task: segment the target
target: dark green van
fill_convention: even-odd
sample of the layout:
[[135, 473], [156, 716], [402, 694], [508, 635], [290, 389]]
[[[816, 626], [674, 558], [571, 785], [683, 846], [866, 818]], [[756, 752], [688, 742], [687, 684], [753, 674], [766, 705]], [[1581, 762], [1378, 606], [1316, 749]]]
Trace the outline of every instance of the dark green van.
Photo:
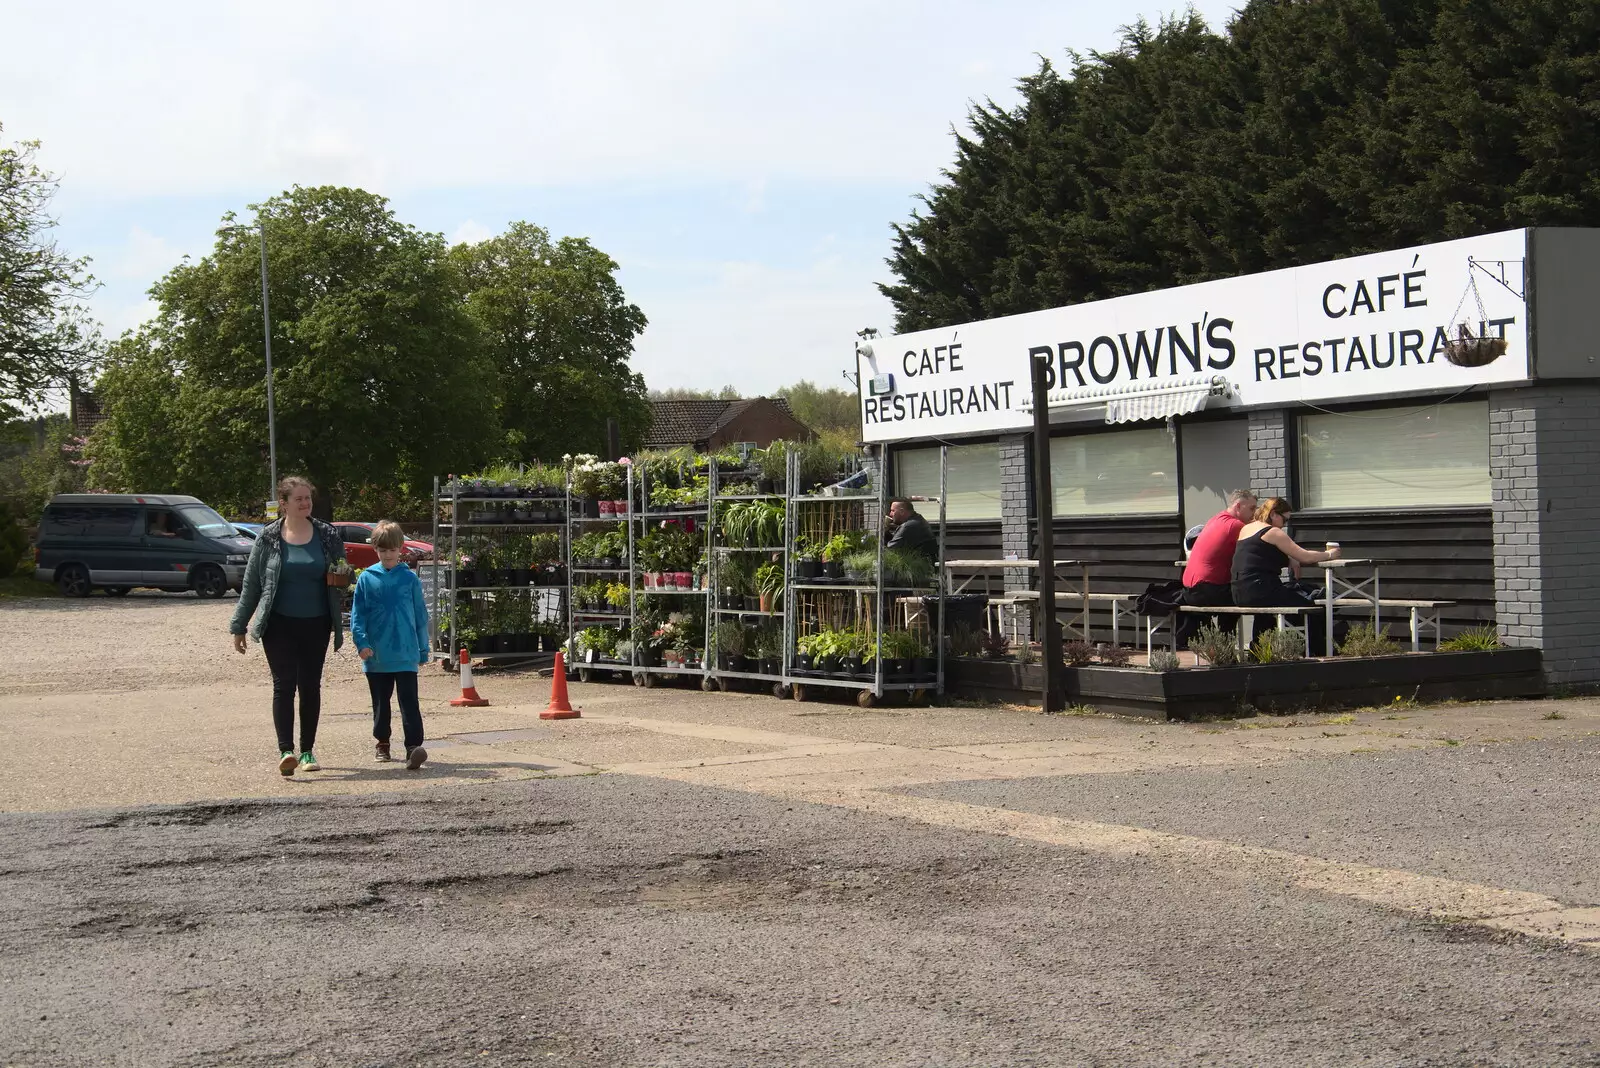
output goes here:
[[136, 586], [179, 592], [193, 589], [202, 598], [216, 598], [241, 585], [251, 546], [225, 519], [201, 501], [191, 496], [137, 494], [59, 494], [50, 499], [40, 523], [35, 559], [37, 578], [56, 583], [65, 596], [82, 597], [99, 588], [112, 595], [123, 595]]

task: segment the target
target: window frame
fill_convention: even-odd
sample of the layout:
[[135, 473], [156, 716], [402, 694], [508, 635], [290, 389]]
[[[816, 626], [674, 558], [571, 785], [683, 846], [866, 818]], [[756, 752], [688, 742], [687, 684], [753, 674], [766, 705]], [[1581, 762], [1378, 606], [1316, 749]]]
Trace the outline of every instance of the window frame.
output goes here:
[[[1392, 506], [1310, 506], [1305, 504], [1306, 484], [1306, 461], [1302, 440], [1302, 420], [1316, 416], [1339, 415], [1395, 409], [1412, 409], [1418, 412], [1460, 404], [1482, 403], [1488, 411], [1489, 396], [1487, 391], [1473, 391], [1464, 395], [1420, 405], [1418, 397], [1386, 399], [1378, 403], [1354, 403], [1293, 411], [1287, 462], [1293, 488], [1291, 500], [1296, 506], [1295, 514], [1330, 518], [1366, 516], [1391, 510]], [[1489, 512], [1493, 508], [1492, 439], [1484, 453], [1484, 464], [1490, 475], [1490, 498], [1481, 502], [1449, 504], [1427, 504], [1404, 507], [1407, 515], [1425, 516], [1430, 515], [1446, 516]]]
[[[999, 450], [1001, 441], [998, 435], [978, 438], [955, 440], [925, 441], [917, 443], [896, 443], [891, 445], [886, 462], [890, 472], [890, 485], [893, 491], [887, 496], [909, 495], [901, 483], [900, 456], [909, 453], [935, 452], [943, 446], [952, 450], [969, 447], [993, 447], [996, 451], [995, 475], [997, 488], [994, 513], [990, 516], [961, 518], [945, 517], [948, 524], [999, 524], [1003, 518], [1005, 505], [1003, 487], [999, 482], [1001, 470]], [[924, 519], [931, 523], [938, 523], [938, 516], [924, 513]]]
[[[1080, 440], [1139, 432], [1167, 433], [1165, 425], [1160, 424], [1153, 426], [1130, 426], [1124, 425], [1078, 428], [1066, 433], [1052, 432], [1048, 451], [1051, 467], [1051, 504], [1052, 520], [1057, 523], [1064, 522], [1081, 523], [1131, 518], [1182, 517], [1182, 460], [1180, 443], [1176, 438], [1168, 437], [1172, 455], [1171, 503], [1169, 508], [1161, 510], [1138, 510], [1084, 513], [1064, 511], [1057, 506], [1057, 492], [1054, 482], [1054, 444], [1058, 441]], [[1034, 479], [1029, 477], [1030, 515], [1038, 516], [1038, 502], [1031, 499], [1038, 495]]]

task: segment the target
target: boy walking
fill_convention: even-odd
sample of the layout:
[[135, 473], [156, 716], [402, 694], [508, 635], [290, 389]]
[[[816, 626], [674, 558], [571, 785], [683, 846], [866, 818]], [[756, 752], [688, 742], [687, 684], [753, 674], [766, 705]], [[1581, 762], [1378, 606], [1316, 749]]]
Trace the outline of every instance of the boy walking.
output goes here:
[[352, 637], [361, 657], [372, 699], [376, 761], [390, 761], [390, 696], [398, 693], [408, 770], [420, 770], [427, 758], [417, 687], [418, 667], [428, 661], [430, 648], [428, 617], [422, 585], [416, 574], [399, 562], [406, 537], [397, 523], [386, 520], [377, 524], [369, 540], [378, 552], [379, 564], [366, 569], [357, 581], [352, 604], [350, 626]]

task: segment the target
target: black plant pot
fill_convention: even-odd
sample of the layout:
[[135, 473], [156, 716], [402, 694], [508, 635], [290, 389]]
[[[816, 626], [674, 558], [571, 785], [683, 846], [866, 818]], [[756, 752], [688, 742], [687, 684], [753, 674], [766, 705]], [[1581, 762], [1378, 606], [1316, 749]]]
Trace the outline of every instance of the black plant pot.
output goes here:
[[579, 517], [588, 518], [599, 518], [599, 502], [597, 498], [580, 498], [573, 503]]
[[896, 658], [885, 662], [886, 676], [898, 679], [904, 679], [911, 675], [913, 668], [913, 660], [909, 658]]
[[797, 673], [808, 673], [813, 670], [813, 659], [811, 655], [796, 653], [791, 662], [791, 670]]
[[844, 569], [842, 561], [825, 561], [822, 565], [822, 574], [827, 578], [833, 580], [838, 580], [844, 577]]
[[776, 657], [760, 658], [758, 669], [762, 674], [771, 675], [777, 675], [781, 674], [782, 664], [781, 658]]
[[840, 659], [838, 670], [847, 675], [859, 675], [863, 673], [863, 660], [858, 656], [845, 656]]
[[769, 494], [774, 492], [775, 486], [774, 480], [766, 477], [757, 478], [757, 492], [765, 494]]
[[814, 669], [824, 674], [834, 674], [839, 672], [840, 668], [840, 658], [836, 656], [825, 656], [813, 661]]
[[540, 635], [540, 646], [543, 652], [553, 653], [559, 650], [561, 645], [561, 640], [557, 635]]
[[804, 579], [815, 579], [821, 572], [821, 564], [820, 560], [803, 558], [797, 560], [795, 564], [795, 573], [797, 578]]
[[933, 657], [917, 657], [912, 662], [912, 674], [918, 678], [933, 678], [937, 672], [937, 659]]
[[736, 672], [747, 673], [752, 671], [752, 662], [748, 657], [740, 655], [732, 658], [732, 666], [729, 670]]
[[735, 662], [744, 658], [718, 652], [715, 659], [717, 670], [730, 671], [739, 670], [734, 667]]
[[478, 640], [478, 644], [482, 652], [487, 653], [497, 653], [501, 651], [501, 636], [497, 634], [481, 636]]
[[468, 588], [477, 586], [479, 577], [477, 569], [464, 569], [457, 572], [458, 584], [459, 588]]
[[753, 597], [747, 596], [742, 599], [743, 611], [756, 612], [760, 611], [761, 605], [761, 601], [759, 596]]
[[513, 569], [509, 572], [510, 578], [509, 585], [525, 586], [531, 583], [533, 574], [532, 570], [528, 568]]
[[614, 569], [618, 567], [618, 559], [614, 557], [604, 557], [598, 559], [597, 566], [604, 569]]

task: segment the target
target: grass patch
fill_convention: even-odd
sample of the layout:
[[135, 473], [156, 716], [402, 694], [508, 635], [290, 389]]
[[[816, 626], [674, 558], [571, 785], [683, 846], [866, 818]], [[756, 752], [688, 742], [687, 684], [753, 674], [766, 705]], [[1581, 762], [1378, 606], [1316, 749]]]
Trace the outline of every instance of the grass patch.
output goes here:
[[1551, 710], [1543, 715], [1541, 718], [1545, 720], [1563, 720], [1567, 717], [1558, 710]]
[[1089, 716], [1098, 715], [1098, 709], [1092, 705], [1082, 704], [1074, 704], [1065, 707], [1059, 714], [1069, 716]]
[[1457, 739], [1443, 739], [1442, 741], [1444, 745], [1453, 747], [1461, 745], [1461, 741]]
[[57, 598], [61, 596], [56, 586], [50, 583], [43, 582], [34, 577], [31, 566], [26, 574], [19, 573], [0, 580], [0, 600], [34, 598]]
[[1352, 713], [1345, 713], [1329, 717], [1325, 722], [1330, 725], [1344, 725], [1356, 723], [1356, 716]]

